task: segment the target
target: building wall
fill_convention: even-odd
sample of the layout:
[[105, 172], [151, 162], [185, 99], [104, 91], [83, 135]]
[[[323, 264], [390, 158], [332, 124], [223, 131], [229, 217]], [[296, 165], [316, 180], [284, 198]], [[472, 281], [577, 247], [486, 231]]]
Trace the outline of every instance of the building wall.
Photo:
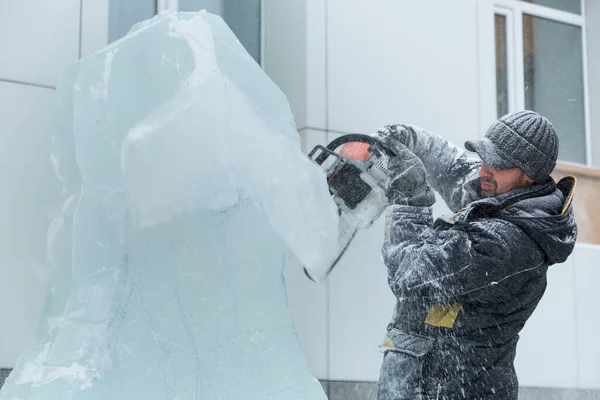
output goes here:
[[0, 64], [0, 183], [3, 189], [0, 198], [0, 306], [0, 368], [12, 368], [21, 351], [32, 338], [45, 298], [47, 272], [44, 267], [48, 213], [61, 207], [50, 160], [50, 146], [53, 129], [55, 85], [62, 69], [106, 45], [108, 34], [108, 0], [63, 0], [59, 2], [45, 2], [34, 0], [19, 0], [0, 12], [0, 24], [5, 34], [0, 35], [0, 52], [4, 60]]
[[50, 168], [49, 149], [51, 135], [54, 88], [57, 76], [64, 67], [78, 59], [80, 51], [80, 0], [63, 0], [58, 7], [54, 2], [24, 1], [11, 2], [8, 13], [5, 6], [0, 14], [0, 21], [4, 34], [0, 36], [0, 52], [3, 60], [0, 64], [0, 183], [3, 189], [0, 198], [0, 312], [0, 367], [11, 367], [22, 349], [31, 337], [45, 296], [42, 265], [45, 253], [45, 230], [48, 223], [44, 213], [49, 205], [41, 202], [39, 197], [46, 189], [46, 172]]
[[[277, 53], [270, 53], [269, 45], [265, 47], [265, 69], [290, 98], [307, 152], [316, 144], [329, 141], [336, 135], [355, 132], [370, 133], [383, 124], [402, 122], [415, 124], [439, 133], [461, 146], [466, 139], [483, 136], [485, 129], [495, 117], [495, 99], [493, 2], [485, 0], [398, 2], [387, 1], [327, 0], [317, 7], [310, 1], [294, 1], [293, 8], [301, 10], [307, 21], [304, 26], [296, 19], [292, 30], [279, 28], [280, 19], [288, 17], [293, 5], [266, 0], [266, 37], [278, 37]], [[286, 270], [291, 304], [304, 348], [316, 376], [327, 381], [374, 381], [378, 378], [381, 356], [377, 348], [385, 333], [394, 302], [386, 283], [385, 268], [380, 260], [383, 226], [379, 220], [373, 228], [360, 234], [328, 281], [318, 286], [310, 283], [292, 267]], [[550, 268], [548, 290], [542, 302], [522, 333], [516, 363], [521, 385], [538, 387], [600, 389], [600, 345], [591, 336], [599, 329], [598, 312], [592, 309], [596, 297], [591, 282], [597, 282], [598, 274], [594, 261], [600, 254], [600, 247], [581, 242], [568, 262]], [[300, 65], [312, 67], [311, 75], [300, 69], [288, 75], [281, 68], [290, 59], [297, 60], [303, 56], [306, 61]], [[439, 201], [434, 210], [437, 215], [448, 211]], [[316, 106], [316, 118], [308, 119], [306, 110]], [[579, 182], [589, 189], [598, 184], [597, 180]], [[588, 46], [595, 46], [594, 38], [588, 37]], [[581, 204], [594, 199], [578, 198]], [[567, 165], [561, 171], [571, 172]]]

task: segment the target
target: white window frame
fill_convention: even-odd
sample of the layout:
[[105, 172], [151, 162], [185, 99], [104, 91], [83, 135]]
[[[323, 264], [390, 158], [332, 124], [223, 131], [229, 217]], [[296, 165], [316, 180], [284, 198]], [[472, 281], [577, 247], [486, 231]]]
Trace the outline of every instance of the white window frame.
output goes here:
[[[261, 14], [260, 41], [261, 39], [260, 48], [260, 64], [261, 68], [264, 68], [264, 63], [265, 55], [264, 57], [265, 29], [265, 9], [264, 0], [261, 0]], [[177, 12], [179, 9], [179, 0], [157, 0], [157, 14], [167, 11]]]
[[166, 11], [172, 11], [174, 12], [178, 11], [178, 0], [157, 0], [157, 13], [159, 14]]
[[[582, 34], [582, 52], [584, 107], [584, 117], [586, 166], [592, 167], [592, 146], [589, 110], [588, 71], [585, 8], [585, 0], [581, 0], [582, 6], [581, 14], [576, 14], [518, 0], [494, 0], [494, 13], [506, 17], [506, 34], [508, 97], [508, 112], [525, 109], [524, 67], [523, 46], [523, 27], [522, 20], [523, 14], [529, 15], [580, 27]], [[567, 162], [574, 165], [579, 163]]]

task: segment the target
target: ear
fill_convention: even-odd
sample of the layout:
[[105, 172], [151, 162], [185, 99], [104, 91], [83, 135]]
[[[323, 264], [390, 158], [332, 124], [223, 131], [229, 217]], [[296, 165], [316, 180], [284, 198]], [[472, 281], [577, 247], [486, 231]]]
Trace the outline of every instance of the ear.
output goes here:
[[534, 180], [527, 175], [523, 170], [520, 170], [520, 175], [519, 182], [524, 185], [530, 185], [534, 184]]

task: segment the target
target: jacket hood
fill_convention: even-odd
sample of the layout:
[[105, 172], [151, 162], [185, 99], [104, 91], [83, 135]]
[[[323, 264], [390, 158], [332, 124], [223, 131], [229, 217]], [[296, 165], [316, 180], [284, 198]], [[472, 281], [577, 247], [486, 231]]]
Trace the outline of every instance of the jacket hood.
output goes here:
[[535, 241], [550, 263], [562, 263], [569, 257], [573, 250], [576, 242], [578, 232], [573, 210], [572, 203], [576, 186], [576, 177], [569, 176], [562, 179], [557, 183], [551, 178], [543, 183], [524, 188], [517, 189], [505, 194], [480, 200], [473, 203], [473, 216], [483, 216], [501, 218], [517, 225]]

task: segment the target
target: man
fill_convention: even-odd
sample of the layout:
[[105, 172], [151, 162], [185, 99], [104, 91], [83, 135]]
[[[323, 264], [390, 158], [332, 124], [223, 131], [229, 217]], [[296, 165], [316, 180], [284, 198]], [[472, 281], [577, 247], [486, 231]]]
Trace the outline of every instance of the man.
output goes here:
[[[481, 161], [469, 158], [467, 153], [437, 135], [409, 125], [390, 125], [379, 130], [376, 134], [396, 156], [391, 158], [388, 167], [397, 174], [389, 194], [396, 198], [388, 213], [383, 254], [388, 271], [388, 283], [398, 301], [383, 346], [384, 353], [378, 390], [378, 400], [461, 399], [518, 399], [518, 380], [513, 366], [519, 333], [545, 292], [547, 268], [552, 264], [564, 262], [573, 251], [577, 234], [571, 203], [576, 178], [568, 177], [556, 183], [550, 176], [557, 159], [559, 141], [555, 129], [547, 119], [529, 110], [505, 115], [491, 126], [483, 139], [466, 142], [466, 149], [477, 153]], [[438, 192], [454, 214], [446, 218], [432, 219], [431, 206], [436, 202], [432, 189]]]

